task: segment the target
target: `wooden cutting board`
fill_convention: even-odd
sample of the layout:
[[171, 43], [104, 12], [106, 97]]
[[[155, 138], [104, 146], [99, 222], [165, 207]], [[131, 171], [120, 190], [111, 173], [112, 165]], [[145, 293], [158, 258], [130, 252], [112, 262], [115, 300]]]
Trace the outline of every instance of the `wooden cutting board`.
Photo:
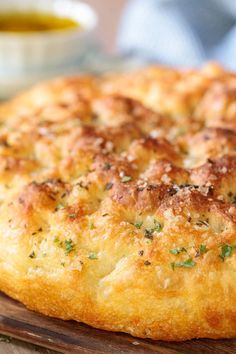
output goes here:
[[97, 354], [135, 354], [153, 354], [230, 354], [236, 354], [236, 340], [195, 340], [178, 343], [147, 340], [143, 340], [121, 333], [113, 333], [94, 329], [88, 326], [71, 321], [63, 321], [46, 317], [28, 310], [24, 306], [17, 302], [0, 293], [0, 333], [7, 335], [38, 345], [64, 353]]

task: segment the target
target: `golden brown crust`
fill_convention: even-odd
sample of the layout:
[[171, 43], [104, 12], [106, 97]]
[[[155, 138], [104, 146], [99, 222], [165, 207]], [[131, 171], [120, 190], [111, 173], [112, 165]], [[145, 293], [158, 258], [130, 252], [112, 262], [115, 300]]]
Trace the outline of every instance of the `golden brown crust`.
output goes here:
[[213, 64], [209, 64], [200, 70], [180, 71], [159, 67], [150, 67], [135, 73], [98, 78], [88, 77], [63, 78], [36, 87], [0, 107], [0, 243], [0, 290], [23, 302], [28, 308], [63, 319], [72, 319], [112, 331], [123, 331], [136, 336], [167, 340], [184, 340], [198, 337], [227, 338], [236, 336], [236, 183], [236, 76]]

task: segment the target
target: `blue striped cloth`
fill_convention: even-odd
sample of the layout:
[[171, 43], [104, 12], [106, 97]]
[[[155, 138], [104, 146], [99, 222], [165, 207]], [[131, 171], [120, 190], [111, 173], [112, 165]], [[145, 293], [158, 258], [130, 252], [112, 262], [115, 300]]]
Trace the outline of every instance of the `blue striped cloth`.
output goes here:
[[236, 70], [236, 0], [130, 0], [126, 8], [122, 19], [118, 37], [118, 47], [121, 53], [127, 55], [140, 57], [145, 61], [161, 63], [179, 67], [190, 66], [197, 66], [207, 60], [216, 60], [220, 62], [230, 69]]

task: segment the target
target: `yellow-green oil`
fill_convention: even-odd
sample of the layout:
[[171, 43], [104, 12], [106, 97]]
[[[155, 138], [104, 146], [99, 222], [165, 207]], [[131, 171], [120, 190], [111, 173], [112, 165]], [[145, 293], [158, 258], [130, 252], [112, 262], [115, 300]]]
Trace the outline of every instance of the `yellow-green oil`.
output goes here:
[[16, 32], [27, 33], [48, 31], [65, 30], [70, 29], [81, 28], [80, 24], [75, 20], [68, 17], [60, 17], [52, 14], [33, 12], [10, 12], [8, 13], [0, 13], [0, 32]]

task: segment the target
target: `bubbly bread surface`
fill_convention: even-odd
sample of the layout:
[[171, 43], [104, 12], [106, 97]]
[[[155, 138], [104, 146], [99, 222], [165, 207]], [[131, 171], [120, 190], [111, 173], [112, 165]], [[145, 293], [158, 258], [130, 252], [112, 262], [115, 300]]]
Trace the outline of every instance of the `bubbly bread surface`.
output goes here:
[[184, 340], [198, 337], [227, 338], [236, 336], [236, 121], [236, 76], [215, 64], [209, 64], [201, 69], [181, 71], [155, 66], [131, 73], [106, 76], [101, 78], [89, 77], [64, 78], [40, 85], [0, 106], [0, 290], [23, 303], [30, 309], [65, 320], [74, 319], [102, 329], [126, 332], [136, 336], [165, 340]]

